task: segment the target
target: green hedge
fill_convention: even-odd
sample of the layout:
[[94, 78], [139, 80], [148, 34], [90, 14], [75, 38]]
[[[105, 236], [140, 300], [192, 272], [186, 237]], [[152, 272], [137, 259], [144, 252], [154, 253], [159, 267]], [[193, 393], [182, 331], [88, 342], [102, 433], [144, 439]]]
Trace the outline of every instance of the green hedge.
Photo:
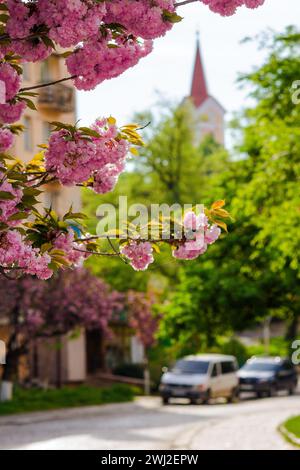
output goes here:
[[132, 387], [120, 384], [109, 387], [102, 388], [83, 386], [73, 387], [64, 387], [60, 389], [41, 390], [37, 389], [24, 389], [17, 387], [14, 392], [13, 400], [8, 402], [0, 403], [0, 415], [5, 415], [24, 412], [38, 411], [83, 406], [99, 405], [112, 403], [133, 401], [136, 390]]

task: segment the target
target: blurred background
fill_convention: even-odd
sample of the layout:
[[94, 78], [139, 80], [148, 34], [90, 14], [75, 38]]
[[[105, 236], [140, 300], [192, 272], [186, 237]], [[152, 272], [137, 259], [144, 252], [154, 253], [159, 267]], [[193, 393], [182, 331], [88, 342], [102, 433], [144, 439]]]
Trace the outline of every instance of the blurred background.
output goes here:
[[[300, 203], [299, 183], [300, 165], [300, 58], [299, 4], [293, 0], [278, 2], [270, 0], [263, 7], [252, 11], [240, 10], [234, 17], [222, 18], [213, 14], [203, 5], [191, 5], [179, 11], [185, 17], [166, 37], [155, 41], [154, 52], [137, 66], [120, 77], [104, 83], [92, 92], [75, 94], [70, 83], [45, 89], [37, 99], [38, 114], [30, 110], [24, 118], [26, 132], [16, 144], [17, 153], [27, 159], [50, 134], [50, 121], [81, 121], [88, 125], [98, 116], [114, 115], [120, 124], [134, 121], [147, 126], [143, 132], [147, 144], [137, 157], [131, 159], [114, 192], [103, 196], [75, 188], [47, 187], [44, 204], [63, 214], [70, 205], [86, 213], [89, 232], [95, 234], [98, 221], [96, 211], [99, 204], [112, 203], [118, 208], [119, 196], [128, 196], [128, 204], [210, 204], [222, 198], [234, 218], [221, 240], [196, 261], [180, 263], [162, 249], [147, 272], [138, 273], [118, 259], [90, 258], [78, 272], [64, 272], [49, 282], [46, 291], [38, 281], [1, 282], [0, 335], [7, 345], [6, 364], [2, 366], [2, 381], [15, 384], [14, 393], [6, 390], [2, 398], [14, 398], [0, 405], [0, 414], [43, 409], [131, 400], [136, 393], [157, 394], [163, 367], [171, 367], [176, 360], [190, 354], [207, 353], [233, 355], [241, 367], [253, 356], [293, 357], [295, 340], [300, 339], [299, 241]], [[61, 78], [65, 73], [61, 57], [53, 55], [43, 65], [29, 64], [24, 73], [27, 84]], [[38, 300], [42, 318], [32, 318], [20, 324], [13, 313]]]

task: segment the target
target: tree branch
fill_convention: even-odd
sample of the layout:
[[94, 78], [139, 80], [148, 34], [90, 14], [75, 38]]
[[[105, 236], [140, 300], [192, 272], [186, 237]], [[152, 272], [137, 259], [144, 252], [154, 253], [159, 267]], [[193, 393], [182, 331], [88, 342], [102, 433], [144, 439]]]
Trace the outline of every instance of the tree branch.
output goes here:
[[179, 2], [174, 4], [175, 9], [176, 8], [182, 6], [198, 1], [200, 0], [184, 0], [186, 1]]
[[55, 81], [45, 83], [32, 86], [28, 87], [21, 88], [20, 91], [21, 92], [28, 91], [36, 89], [38, 89], [61, 83], [70, 80], [74, 79], [78, 76], [77, 75], [73, 75], [73, 76], [66, 77]]

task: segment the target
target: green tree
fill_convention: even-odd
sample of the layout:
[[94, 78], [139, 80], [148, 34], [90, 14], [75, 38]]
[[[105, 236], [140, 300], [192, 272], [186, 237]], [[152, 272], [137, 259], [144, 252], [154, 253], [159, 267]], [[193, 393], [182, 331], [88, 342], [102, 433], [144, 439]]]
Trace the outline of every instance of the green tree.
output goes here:
[[[187, 101], [179, 106], [166, 106], [161, 108], [159, 120], [147, 112], [136, 116], [136, 121], [144, 123], [152, 123], [144, 129], [144, 137], [147, 144], [131, 162], [129, 171], [121, 176], [115, 191], [102, 197], [85, 190], [83, 194], [83, 198], [85, 209], [89, 216], [88, 226], [90, 233], [95, 233], [97, 222], [95, 215], [99, 204], [110, 203], [118, 208], [119, 196], [128, 195], [128, 206], [136, 203], [145, 204], [148, 208], [152, 204], [188, 204], [205, 203], [210, 204], [215, 199], [213, 179], [227, 167], [228, 154], [223, 147], [216, 143], [212, 137], [208, 135], [199, 145], [195, 132], [195, 118], [191, 104]], [[131, 268], [115, 259], [106, 260], [94, 258], [87, 263], [95, 274], [103, 277], [117, 289], [122, 291], [130, 289], [141, 290], [146, 290], [148, 283], [154, 283], [154, 288], [158, 285], [165, 291], [169, 282], [174, 285], [180, 263], [172, 259], [163, 251], [157, 255], [157, 263], [149, 268], [146, 273], [133, 273]]]
[[183, 266], [178, 287], [170, 303], [165, 306], [161, 332], [163, 337], [170, 337], [179, 344], [182, 349], [198, 350], [202, 344], [209, 347], [215, 343], [217, 335], [251, 326], [267, 316], [280, 316], [287, 320], [287, 338], [295, 338], [300, 311], [299, 270], [300, 266], [299, 251], [300, 194], [299, 189], [300, 163], [300, 106], [292, 103], [292, 84], [297, 81], [300, 63], [299, 32], [289, 27], [283, 34], [263, 36], [268, 53], [265, 63], [253, 72], [240, 78], [243, 85], [251, 87], [251, 94], [257, 104], [244, 112], [239, 118], [237, 129], [240, 137], [236, 150], [240, 160], [230, 162], [226, 170], [214, 178], [214, 194], [229, 201], [229, 209], [235, 219], [232, 231], [220, 244], [213, 246], [199, 261]]

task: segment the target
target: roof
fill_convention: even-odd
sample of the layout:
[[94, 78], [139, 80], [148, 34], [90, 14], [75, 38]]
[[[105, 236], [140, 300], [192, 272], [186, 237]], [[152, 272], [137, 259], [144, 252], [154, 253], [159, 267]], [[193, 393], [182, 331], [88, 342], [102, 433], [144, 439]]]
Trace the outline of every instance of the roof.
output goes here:
[[208, 89], [206, 80], [204, 68], [202, 60], [200, 46], [199, 37], [197, 37], [196, 55], [193, 73], [192, 83], [190, 96], [196, 108], [200, 107], [203, 102], [209, 97]]
[[199, 354], [197, 355], [190, 355], [183, 358], [183, 359], [187, 360], [202, 361], [231, 361], [236, 359], [235, 357], [230, 355], [214, 354]]

